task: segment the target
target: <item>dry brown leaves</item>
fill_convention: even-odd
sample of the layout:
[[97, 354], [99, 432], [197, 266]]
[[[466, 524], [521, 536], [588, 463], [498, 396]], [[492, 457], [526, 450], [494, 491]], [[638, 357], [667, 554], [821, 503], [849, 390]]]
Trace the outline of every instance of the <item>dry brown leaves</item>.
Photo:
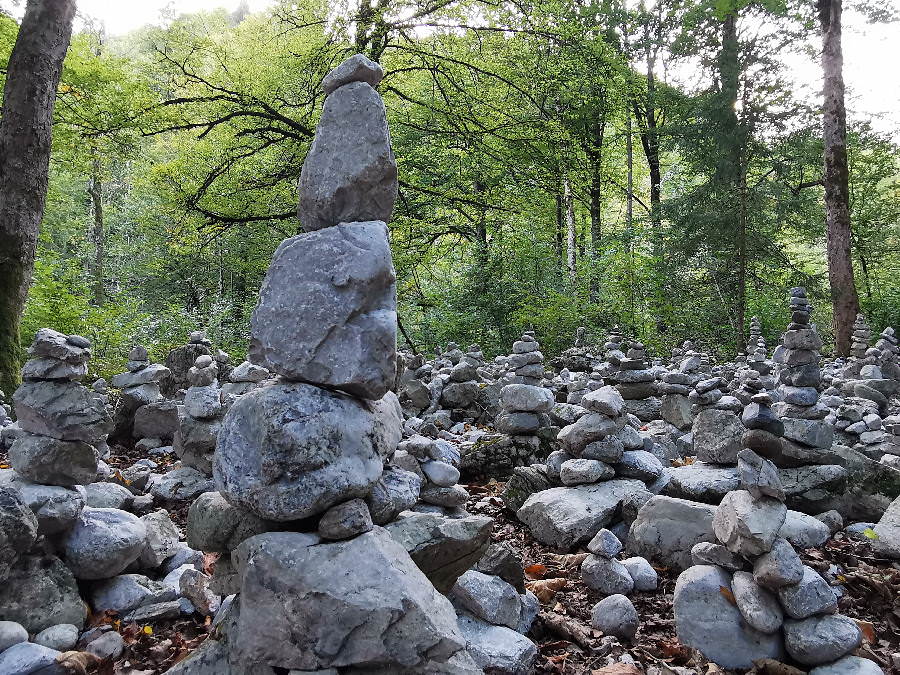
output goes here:
[[537, 580], [526, 583], [526, 588], [532, 592], [542, 604], [550, 604], [558, 591], [566, 586], [567, 579], [563, 578], [553, 578], [549, 579]]

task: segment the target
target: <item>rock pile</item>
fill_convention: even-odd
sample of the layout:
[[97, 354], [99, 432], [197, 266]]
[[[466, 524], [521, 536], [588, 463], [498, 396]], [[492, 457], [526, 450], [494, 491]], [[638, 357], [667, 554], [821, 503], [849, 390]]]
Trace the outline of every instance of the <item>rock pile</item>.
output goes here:
[[263, 381], [270, 377], [269, 371], [263, 367], [253, 364], [248, 361], [245, 361], [240, 364], [231, 370], [228, 377], [229, 381], [222, 385], [222, 391], [224, 395], [229, 395], [237, 397], [246, 393], [257, 387]]
[[861, 631], [853, 620], [836, 613], [838, 597], [826, 580], [810, 567], [803, 565], [790, 542], [780, 536], [789, 513], [784, 503], [785, 494], [774, 463], [745, 448], [738, 456], [741, 489], [729, 492], [716, 510], [712, 525], [718, 543], [699, 543], [692, 550], [695, 565], [680, 574], [675, 588], [674, 607], [677, 634], [682, 643], [698, 649], [708, 658], [724, 668], [750, 668], [757, 659], [769, 658], [783, 660], [785, 651], [797, 662], [810, 667], [836, 662], [860, 645]]
[[[225, 552], [219, 581], [239, 593], [229, 606], [223, 637], [175, 669], [182, 673], [213, 658], [248, 668], [311, 671], [345, 668], [363, 672], [481, 672], [479, 666], [492, 667], [491, 630], [471, 631], [421, 569], [450, 557], [448, 540], [437, 533], [450, 511], [468, 521], [459, 510], [468, 493], [457, 484], [458, 473], [444, 446], [430, 438], [415, 435], [398, 446], [401, 436], [401, 408], [391, 388], [396, 381], [396, 305], [394, 275], [386, 225], [397, 192], [396, 167], [391, 150], [383, 103], [374, 88], [384, 74], [379, 65], [358, 54], [333, 70], [322, 83], [328, 97], [300, 181], [300, 217], [306, 232], [283, 241], [272, 259], [252, 321], [251, 360], [278, 374], [277, 380], [239, 396], [224, 418], [212, 469], [219, 494], [204, 495], [192, 505], [188, 537], [203, 539], [203, 549]], [[476, 535], [486, 537], [484, 518], [476, 531], [456, 546], [456, 552]], [[420, 498], [428, 504], [424, 513], [403, 512]]]
[[619, 359], [618, 371], [606, 377], [606, 380], [614, 383], [616, 388], [625, 401], [625, 409], [643, 421], [647, 421], [658, 418], [661, 404], [656, 395], [656, 374], [647, 366], [645, 349], [643, 344], [639, 342], [632, 342], [624, 358]]
[[200, 355], [188, 372], [189, 386], [185, 393], [183, 405], [178, 409], [178, 429], [174, 438], [173, 449], [185, 467], [191, 467], [208, 476], [212, 475], [212, 460], [222, 419], [234, 398], [223, 392], [217, 380], [218, 365], [211, 355]]
[[160, 383], [170, 376], [170, 370], [161, 364], [150, 364], [147, 348], [137, 344], [129, 351], [126, 372], [115, 375], [110, 382], [113, 388], [121, 389], [114, 417], [114, 428], [110, 437], [118, 441], [130, 440], [133, 436], [137, 441], [145, 437], [140, 434], [144, 429], [140, 427], [135, 430], [135, 419], [142, 407], [157, 403], [162, 399]]
[[169, 399], [178, 397], [181, 390], [185, 389], [189, 386], [188, 373], [198, 357], [204, 355], [212, 355], [211, 347], [212, 343], [207, 337], [205, 331], [195, 331], [190, 334], [187, 343], [170, 351], [165, 360], [164, 364], [169, 370], [169, 375], [161, 381], [161, 389], [164, 396]]

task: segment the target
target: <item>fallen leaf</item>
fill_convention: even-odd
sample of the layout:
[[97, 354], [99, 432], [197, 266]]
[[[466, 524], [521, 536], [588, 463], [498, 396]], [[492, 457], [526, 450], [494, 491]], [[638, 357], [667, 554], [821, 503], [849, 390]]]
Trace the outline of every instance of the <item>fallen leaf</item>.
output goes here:
[[804, 675], [804, 671], [800, 670], [796, 668], [773, 659], [759, 659], [755, 660], [753, 669], [746, 674], [748, 675]]
[[865, 528], [862, 533], [866, 537], [871, 540], [879, 540], [879, 535], [871, 528]]
[[590, 671], [591, 675], [643, 675], [641, 670], [632, 664], [622, 663], [614, 663], [598, 669], [594, 669]]
[[90, 653], [77, 651], [68, 651], [60, 654], [56, 657], [56, 662], [64, 671], [68, 675], [85, 675], [101, 663], [101, 659], [95, 655]]
[[525, 576], [529, 579], [534, 580], [541, 579], [547, 574], [547, 568], [545, 565], [537, 563], [537, 564], [528, 565], [524, 569]]
[[876, 643], [876, 636], [874, 626], [871, 622], [857, 619], [856, 622], [862, 633], [864, 640], [870, 644]]
[[736, 606], [736, 600], [731, 590], [724, 586], [720, 586], [719, 590], [722, 596], [726, 598], [732, 605]]
[[554, 578], [552, 579], [539, 580], [526, 583], [526, 588], [532, 592], [539, 600], [543, 604], [549, 604], [555, 596], [557, 592], [566, 586], [567, 579], [563, 578]]

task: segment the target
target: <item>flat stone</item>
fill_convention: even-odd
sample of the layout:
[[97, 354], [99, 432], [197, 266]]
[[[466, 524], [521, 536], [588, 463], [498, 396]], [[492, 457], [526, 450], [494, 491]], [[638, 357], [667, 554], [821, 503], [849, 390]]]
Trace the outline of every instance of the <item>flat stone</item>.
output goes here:
[[754, 579], [762, 586], [774, 590], [797, 584], [803, 579], [804, 567], [797, 553], [787, 540], [780, 537], [773, 542], [772, 549], [755, 560], [753, 569]]
[[384, 105], [378, 93], [366, 82], [351, 82], [338, 88], [326, 97], [313, 142], [304, 162], [299, 183], [299, 216], [305, 231], [314, 231], [344, 223], [370, 221], [389, 221], [398, 192], [396, 161], [392, 152]]
[[364, 82], [373, 87], [377, 86], [384, 76], [384, 70], [381, 65], [362, 54], [355, 54], [329, 72], [322, 81], [321, 86], [327, 96], [338, 88], [352, 82]]
[[691, 550], [691, 557], [694, 564], [699, 565], [714, 565], [725, 569], [732, 572], [738, 571], [744, 569], [747, 565], [747, 561], [742, 557], [733, 553], [720, 544], [708, 542], [699, 542]]
[[274, 667], [305, 670], [377, 663], [381, 668], [422, 668], [440, 665], [465, 647], [466, 642], [457, 629], [455, 614], [448, 600], [439, 594], [413, 563], [405, 549], [379, 527], [350, 540], [312, 545], [308, 536], [291, 533], [266, 533], [245, 541], [242, 547], [252, 551], [244, 565], [240, 616], [234, 645], [245, 661], [264, 663]]
[[[406, 511], [396, 520], [387, 524], [385, 529], [409, 554], [415, 564], [428, 578], [439, 592], [446, 593], [452, 588], [458, 577], [480, 560], [488, 547], [493, 520], [485, 516], [472, 515], [461, 518], [451, 518], [435, 513], [417, 513]], [[521, 565], [518, 573], [522, 574]]]
[[785, 519], [787, 510], [784, 504], [773, 498], [754, 499], [748, 491], [738, 490], [728, 493], [718, 507], [713, 523], [713, 528], [718, 539], [731, 551], [746, 556], [757, 556], [769, 551]]
[[90, 595], [90, 603], [95, 614], [101, 614], [107, 610], [115, 611], [120, 615], [124, 615], [134, 609], [145, 604], [153, 604], [169, 601], [176, 599], [177, 591], [165, 582], [154, 581], [142, 575], [136, 574], [124, 574], [99, 582], [93, 586]]
[[[383, 221], [357, 222], [343, 220], [339, 226], [295, 236], [284, 241], [275, 252], [261, 289], [259, 302], [251, 318], [250, 360], [291, 380], [299, 380], [342, 390], [359, 397], [375, 400], [383, 397], [392, 386], [396, 373], [396, 287], [387, 230]], [[314, 142], [310, 157], [316, 152]]]
[[518, 384], [509, 384], [502, 388], [500, 394], [500, 405], [507, 410], [542, 413], [550, 412], [554, 404], [553, 392], [548, 389], [532, 385]]
[[226, 415], [214, 461], [214, 476], [217, 489], [229, 495], [230, 501], [252, 511], [266, 520], [289, 521], [314, 515], [341, 501], [366, 495], [382, 474], [382, 458], [393, 453], [400, 438], [400, 409], [395, 395], [391, 394], [378, 404], [366, 405], [348, 396], [300, 383], [283, 383], [259, 388], [240, 397]]
[[650, 452], [643, 450], [629, 450], [624, 452], [620, 461], [615, 468], [615, 473], [624, 478], [636, 478], [646, 482], [652, 482], [659, 478], [663, 473], [663, 468], [662, 464], [658, 458]]
[[670, 479], [664, 491], [669, 496], [712, 504], [718, 504], [727, 493], [740, 487], [740, 481], [737, 468], [714, 465], [701, 462], [696, 462], [682, 466], [665, 469]]
[[777, 631], [771, 634], [766, 634], [752, 628], [744, 619], [739, 609], [726, 596], [721, 589], [732, 590], [731, 576], [723, 570], [714, 566], [697, 565], [679, 574], [674, 593], [674, 610], [677, 636], [681, 643], [700, 650], [706, 658], [726, 669], [752, 668], [754, 660], [766, 658], [782, 660], [784, 651], [781, 634]]
[[861, 643], [862, 637], [860, 629], [853, 620], [841, 615], [828, 615], [824, 616], [815, 616], [798, 621], [786, 620], [784, 626], [785, 647], [792, 658], [805, 665], [818, 665], [833, 662], [857, 648]]
[[874, 662], [870, 660], [855, 656], [845, 656], [833, 663], [816, 667], [809, 671], [809, 675], [883, 675], [883, 670]]
[[108, 413], [102, 396], [75, 382], [26, 381], [14, 392], [13, 399], [18, 423], [22, 430], [35, 434], [70, 441], [82, 441], [89, 444], [95, 443], [112, 430], [112, 421]]
[[466, 643], [469, 654], [480, 669], [484, 672], [511, 675], [528, 675], [537, 656], [537, 648], [533, 642], [518, 632], [504, 626], [494, 626], [466, 614], [460, 614], [457, 619], [459, 630]]
[[554, 488], [532, 494], [517, 511], [517, 518], [526, 525], [538, 540], [549, 545], [567, 549], [579, 543], [587, 542], [603, 527], [610, 524], [619, 506], [627, 495], [645, 489], [643, 482], [627, 479], [616, 479], [597, 484]]
[[513, 586], [499, 577], [482, 573], [474, 570], [469, 570], [460, 576], [451, 590], [449, 597], [454, 604], [476, 617], [494, 625], [502, 625], [514, 629], [518, 626], [522, 609], [522, 602], [519, 594]]
[[589, 459], [570, 459], [562, 463], [559, 474], [561, 482], [567, 486], [572, 486], [595, 483], [613, 478], [617, 473], [611, 466], [601, 461]]
[[624, 406], [624, 401], [620, 393], [612, 386], [604, 386], [583, 396], [580, 405], [584, 408], [592, 412], [597, 412], [609, 417], [616, 417], [621, 414]]

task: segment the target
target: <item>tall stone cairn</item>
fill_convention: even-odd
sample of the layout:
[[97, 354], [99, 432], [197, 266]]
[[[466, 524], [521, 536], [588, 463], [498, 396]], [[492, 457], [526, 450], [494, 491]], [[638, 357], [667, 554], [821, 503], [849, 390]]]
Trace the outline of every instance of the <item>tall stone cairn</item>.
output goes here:
[[871, 338], [871, 330], [865, 318], [862, 314], [857, 314], [853, 327], [851, 338], [850, 354], [853, 358], [860, 359], [865, 358]]
[[[259, 666], [304, 671], [350, 668], [366, 672], [435, 672], [460, 658], [472, 667], [452, 606], [382, 526], [417, 499], [420, 480], [406, 481], [408, 472], [385, 466], [393, 457], [401, 437], [401, 408], [391, 388], [396, 376], [396, 289], [387, 226], [397, 192], [396, 168], [382, 100], [374, 88], [384, 76], [381, 66], [358, 54], [331, 71], [321, 83], [327, 98], [299, 184], [299, 216], [305, 232], [282, 242], [274, 255], [251, 320], [250, 360], [280, 376], [240, 396], [224, 417], [213, 462], [213, 475], [218, 492], [200, 496], [189, 514], [189, 539], [205, 536], [204, 549], [229, 553], [237, 597], [230, 611], [229, 659], [249, 669]], [[442, 487], [456, 477], [435, 475], [431, 502], [458, 496], [460, 486]]]
[[761, 322], [758, 316], [753, 316], [750, 321], [748, 341], [746, 347], [746, 354], [748, 355], [753, 353], [756, 349], [758, 342], [762, 335], [762, 331]]
[[535, 462], [540, 444], [537, 435], [539, 429], [550, 425], [548, 414], [554, 405], [554, 396], [551, 390], [540, 386], [544, 371], [543, 356], [540, 350], [540, 344], [532, 333], [526, 332], [512, 346], [513, 353], [507, 358], [507, 365], [515, 375], [514, 382], [503, 387], [500, 392], [500, 412], [495, 423], [498, 431], [510, 435], [515, 445], [525, 450], [525, 455]]

